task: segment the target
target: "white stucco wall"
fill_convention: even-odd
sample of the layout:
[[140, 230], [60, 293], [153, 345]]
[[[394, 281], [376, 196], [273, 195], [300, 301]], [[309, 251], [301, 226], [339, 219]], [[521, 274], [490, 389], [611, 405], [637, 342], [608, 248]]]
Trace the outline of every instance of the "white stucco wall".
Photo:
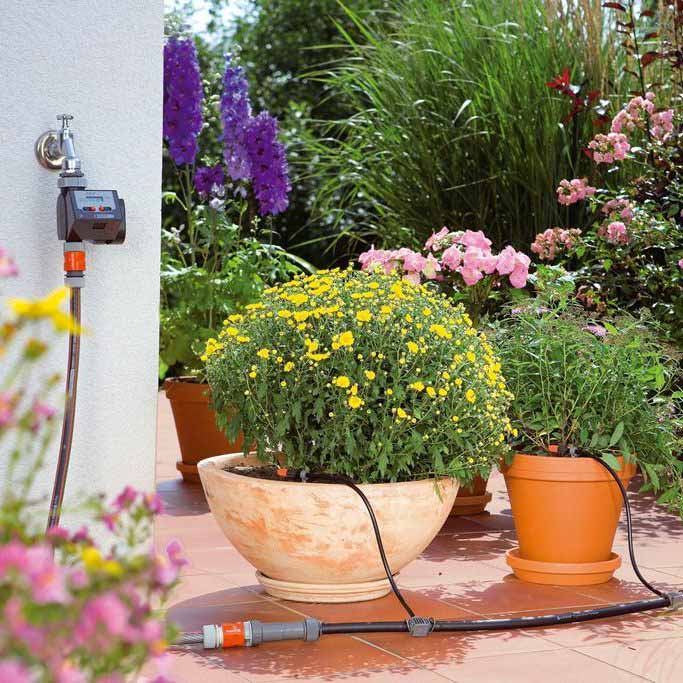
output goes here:
[[[0, 23], [0, 78], [2, 109], [0, 120], [0, 241], [14, 256], [21, 273], [19, 278], [3, 282], [4, 295], [41, 296], [63, 283], [62, 244], [56, 239], [55, 212], [58, 173], [38, 166], [33, 149], [36, 138], [47, 129], [57, 127], [56, 114], [72, 113], [76, 145], [90, 189], [116, 189], [127, 204], [127, 235], [125, 245], [87, 246], [87, 275], [82, 297], [83, 320], [90, 333], [83, 338], [77, 413], [65, 507], [78, 502], [81, 492], [118, 492], [126, 483], [149, 491], [153, 486], [156, 414], [160, 224], [163, 0], [35, 0], [3, 2]], [[44, 369], [65, 373], [66, 337], [58, 337]], [[37, 490], [49, 498], [59, 443], [53, 444]], [[75, 524], [81, 515], [67, 512], [63, 521]], [[3, 478], [5, 462], [0, 462], [0, 483]]]

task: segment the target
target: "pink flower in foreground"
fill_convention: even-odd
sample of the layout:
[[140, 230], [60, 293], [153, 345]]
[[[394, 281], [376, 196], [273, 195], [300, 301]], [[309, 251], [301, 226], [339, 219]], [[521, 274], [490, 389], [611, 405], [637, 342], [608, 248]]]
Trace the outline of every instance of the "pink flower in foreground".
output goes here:
[[613, 221], [607, 225], [607, 227], [599, 231], [601, 235], [605, 237], [610, 242], [623, 244], [628, 243], [629, 239], [626, 226], [622, 221]]
[[26, 666], [17, 660], [11, 659], [0, 660], [0, 683], [34, 683], [36, 678]]
[[426, 258], [419, 253], [406, 248], [402, 248], [397, 253], [397, 257], [403, 261], [403, 266], [405, 272], [412, 273], [421, 273], [426, 263]]
[[587, 184], [587, 178], [579, 179], [577, 178], [570, 181], [565, 179], [561, 180], [556, 192], [559, 203], [568, 206], [584, 199], [588, 196], [594, 195], [597, 189]]
[[15, 597], [11, 597], [5, 605], [3, 617], [3, 624], [12, 636], [26, 645], [33, 653], [39, 653], [45, 645], [45, 639], [46, 635], [43, 630], [28, 623], [23, 614], [21, 602]]
[[66, 661], [62, 661], [53, 671], [54, 683], [88, 683], [87, 677], [85, 673]]
[[678, 262], [678, 267], [682, 269], [683, 269], [683, 258], [681, 258]]
[[173, 540], [166, 546], [166, 555], [159, 554], [155, 554], [154, 559], [154, 575], [155, 579], [160, 585], [165, 586], [171, 585], [177, 579], [179, 571], [183, 566], [187, 564], [187, 560], [182, 555], [182, 549], [178, 540]]
[[440, 231], [431, 235], [425, 243], [424, 248], [428, 250], [437, 251], [440, 247], [443, 240], [449, 236], [450, 232], [447, 227], [443, 227]]
[[122, 637], [128, 633], [128, 609], [115, 594], [110, 592], [99, 595], [87, 602], [81, 614], [80, 620], [74, 630], [73, 637], [75, 642], [80, 646], [88, 644], [92, 646], [98, 644], [103, 647], [112, 641], [111, 637]]
[[496, 268], [499, 274], [504, 275], [508, 275], [513, 272], [515, 265], [515, 260], [516, 250], [511, 246], [506, 246], [499, 254]]
[[116, 511], [120, 511], [129, 507], [138, 497], [138, 492], [130, 486], [126, 486], [122, 492], [116, 497], [113, 504]]
[[358, 260], [361, 265], [362, 270], [372, 270], [375, 268], [382, 268], [386, 274], [390, 274], [398, 265], [396, 258], [396, 252], [387, 250], [377, 250], [371, 247], [371, 249], [359, 255]]
[[591, 152], [592, 158], [596, 164], [603, 163], [612, 163], [623, 160], [630, 149], [630, 144], [626, 136], [622, 133], [612, 132], [606, 135], [604, 134], [597, 134], [592, 141], [588, 143], [588, 148]]
[[7, 392], [0, 392], [0, 428], [12, 424], [14, 417], [14, 407], [15, 403], [12, 396]]
[[18, 275], [18, 269], [14, 262], [10, 257], [6, 251], [6, 250], [0, 247], [0, 277], [12, 277]]
[[143, 498], [145, 506], [150, 513], [155, 515], [158, 514], [162, 514], [164, 510], [163, 502], [160, 496], [156, 493], [152, 494], [148, 493], [144, 494]]

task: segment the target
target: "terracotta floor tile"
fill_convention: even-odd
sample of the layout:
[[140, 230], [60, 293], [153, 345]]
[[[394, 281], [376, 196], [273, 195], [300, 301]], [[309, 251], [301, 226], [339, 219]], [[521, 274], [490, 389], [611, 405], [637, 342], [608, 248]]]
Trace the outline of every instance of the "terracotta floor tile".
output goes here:
[[[580, 623], [557, 626], [550, 628], [529, 628], [525, 633], [544, 640], [559, 646], [573, 648], [597, 645], [621, 643], [627, 644], [634, 639], [646, 640], [660, 638], [679, 638], [683, 636], [683, 614], [662, 610], [655, 612], [647, 612]], [[527, 616], [542, 614], [548, 614], [549, 610], [539, 609], [523, 613]], [[521, 615], [522, 613], [506, 613], [494, 615], [501, 618]]]
[[444, 676], [458, 680], [460, 666], [465, 662], [475, 658], [496, 656], [501, 657], [516, 653], [526, 653], [555, 650], [561, 646], [518, 632], [497, 632], [457, 633], [452, 634], [436, 633], [424, 638], [415, 638], [401, 634], [374, 634], [362, 636], [365, 640]]
[[577, 652], [569, 650], [556, 650], [549, 652], [507, 653], [503, 656], [496, 655], [469, 659], [456, 665], [445, 664], [433, 668], [440, 673], [445, 673], [455, 681], [466, 683], [548, 683], [642, 683], [644, 679]]
[[[204, 670], [219, 670], [238, 675], [244, 680], [262, 683], [275, 680], [328, 681], [355, 678], [364, 680], [367, 673], [370, 681], [391, 680], [413, 674], [413, 681], [423, 680], [416, 677], [420, 672], [415, 664], [354, 638], [347, 636], [330, 636], [315, 643], [278, 642], [252, 648], [237, 648], [233, 650], [213, 651], [193, 650], [190, 655], [194, 658], [196, 670], [192, 683], [203, 683], [202, 674]], [[430, 677], [426, 671], [426, 680], [439, 680]]]
[[485, 616], [502, 612], [521, 612], [542, 607], [548, 611], [559, 610], [563, 611], [571, 607], [582, 607], [587, 608], [600, 601], [593, 598], [556, 587], [526, 583], [509, 574], [498, 581], [483, 582], [479, 581], [461, 582], [424, 589], [427, 595], [461, 608]]
[[676, 639], [634, 640], [626, 644], [612, 644], [581, 648], [577, 651], [593, 658], [626, 670], [658, 683], [680, 683], [683, 679], [683, 637]]
[[494, 533], [476, 534], [470, 533], [466, 534], [441, 534], [427, 547], [420, 557], [437, 562], [445, 559], [466, 562], [475, 562], [493, 560], [504, 556], [506, 551], [516, 546], [514, 540], [506, 538], [499, 534]]
[[230, 581], [229, 577], [217, 574], [199, 574], [185, 577], [173, 591], [169, 597], [168, 606], [184, 606], [200, 607], [216, 605], [228, 605], [262, 601], [263, 597], [262, 592], [251, 587], [236, 585]]
[[505, 570], [492, 566], [485, 562], [466, 561], [465, 559], [437, 558], [426, 559], [421, 557], [410, 564], [397, 575], [397, 585], [413, 588], [424, 586], [440, 585], [448, 582], [478, 580], [486, 581], [500, 579], [507, 573]]

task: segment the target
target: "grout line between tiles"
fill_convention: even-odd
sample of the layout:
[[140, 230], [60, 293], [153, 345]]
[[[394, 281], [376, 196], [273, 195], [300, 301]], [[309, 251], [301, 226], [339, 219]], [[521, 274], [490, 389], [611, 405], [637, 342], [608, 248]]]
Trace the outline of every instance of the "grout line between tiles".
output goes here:
[[615, 665], [593, 656], [580, 651], [574, 648], [568, 648], [573, 652], [580, 655], [584, 656], [592, 660], [608, 666], [617, 670], [624, 672], [641, 680], [647, 681], [650, 683], [657, 683], [654, 679], [648, 678], [629, 670]]

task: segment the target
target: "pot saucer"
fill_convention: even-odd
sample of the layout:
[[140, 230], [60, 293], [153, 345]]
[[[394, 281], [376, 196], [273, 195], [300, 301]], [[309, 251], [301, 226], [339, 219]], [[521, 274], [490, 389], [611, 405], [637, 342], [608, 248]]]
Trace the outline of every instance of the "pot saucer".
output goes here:
[[600, 584], [609, 581], [616, 570], [621, 564], [621, 557], [612, 551], [608, 560], [598, 562], [576, 563], [562, 563], [538, 561], [525, 559], [519, 556], [519, 548], [513, 548], [506, 553], [506, 561], [518, 578], [529, 583], [571, 586]]

